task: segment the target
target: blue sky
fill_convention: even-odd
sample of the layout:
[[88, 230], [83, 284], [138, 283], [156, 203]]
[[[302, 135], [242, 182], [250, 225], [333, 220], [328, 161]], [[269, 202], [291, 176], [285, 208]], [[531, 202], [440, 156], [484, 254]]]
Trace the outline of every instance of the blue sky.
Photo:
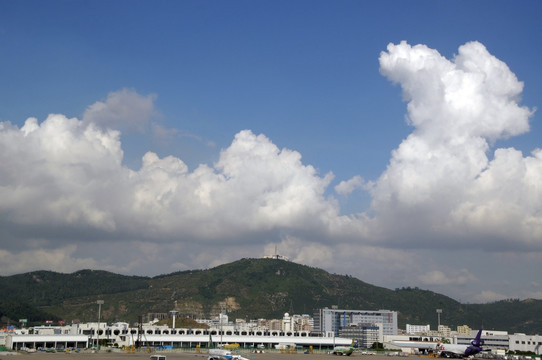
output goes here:
[[[533, 1], [0, 1], [0, 109], [2, 162], [0, 184], [8, 199], [0, 209], [3, 275], [41, 269], [69, 272], [90, 267], [131, 274], [153, 275], [186, 269], [204, 268], [246, 257], [258, 257], [277, 248], [295, 261], [339, 273], [347, 273], [384, 287], [416, 286], [444, 293], [461, 301], [480, 302], [509, 298], [542, 298], [540, 271], [542, 195], [536, 185], [542, 172], [532, 151], [541, 147], [540, 103], [541, 98], [542, 4]], [[467, 86], [454, 97], [472, 116], [454, 112], [431, 93], [441, 88], [430, 81], [441, 81], [443, 92], [453, 91], [454, 77]], [[467, 84], [479, 74], [468, 63], [490, 64], [477, 88]], [[401, 64], [406, 61], [424, 70], [412, 76]], [[402, 55], [418, 53], [433, 60], [419, 65], [416, 58]], [[384, 54], [390, 54], [389, 67], [383, 66]], [[466, 55], [456, 57], [463, 45]]]

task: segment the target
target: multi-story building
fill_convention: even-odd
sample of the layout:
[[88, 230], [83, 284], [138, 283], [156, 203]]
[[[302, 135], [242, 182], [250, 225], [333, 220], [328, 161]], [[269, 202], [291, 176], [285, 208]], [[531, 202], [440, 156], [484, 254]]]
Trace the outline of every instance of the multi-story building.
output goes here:
[[313, 322], [312, 318], [308, 315], [306, 314], [302, 314], [304, 315], [295, 315], [293, 316], [294, 326], [294, 331], [311, 331], [313, 327]]
[[385, 310], [370, 311], [366, 310], [348, 310], [332, 308], [316, 309], [314, 315], [314, 324], [313, 331], [322, 334], [332, 333], [337, 337], [339, 334], [339, 330], [352, 324], [374, 324], [381, 328], [384, 335], [397, 335], [397, 312], [393, 311]]
[[464, 325], [460, 326], [457, 326], [457, 334], [461, 334], [463, 335], [470, 334], [472, 330], [468, 325]]
[[406, 333], [409, 334], [421, 334], [426, 333], [430, 331], [430, 325], [416, 325], [406, 324]]
[[448, 326], [444, 325], [439, 325], [438, 328], [438, 334], [443, 336], [446, 337], [450, 337], [451, 335], [451, 330]]
[[374, 343], [382, 343], [383, 341], [382, 329], [378, 326], [371, 324], [357, 324], [345, 327], [344, 327], [339, 330], [339, 336], [343, 338], [349, 338], [356, 339], [357, 344], [361, 348], [368, 348], [372, 347]]
[[[500, 350], [508, 350], [509, 346], [509, 336], [507, 331], [482, 330], [481, 338], [484, 342], [483, 347], [493, 351]], [[459, 334], [453, 338], [454, 343], [464, 345], [470, 345], [472, 340], [476, 337], [478, 331], [473, 329], [469, 335]]]
[[282, 320], [274, 319], [268, 321], [268, 326], [269, 330], [282, 330]]

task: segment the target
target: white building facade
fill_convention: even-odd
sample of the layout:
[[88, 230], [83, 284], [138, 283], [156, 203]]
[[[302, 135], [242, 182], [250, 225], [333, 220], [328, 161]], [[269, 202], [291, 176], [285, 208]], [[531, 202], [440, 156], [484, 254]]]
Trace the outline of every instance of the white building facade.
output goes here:
[[322, 334], [331, 333], [338, 337], [340, 329], [351, 325], [364, 324], [371, 324], [381, 327], [383, 335], [396, 335], [398, 331], [397, 326], [397, 312], [386, 310], [354, 310], [334, 309], [325, 308], [316, 310], [314, 314], [314, 326], [313, 331]]
[[517, 334], [509, 335], [509, 350], [513, 351], [532, 352], [538, 355], [542, 355], [542, 336], [538, 335], [528, 335], [520, 333], [515, 333]]
[[252, 348], [259, 347], [272, 348], [281, 343], [291, 343], [304, 348], [312, 347], [316, 349], [327, 350], [339, 345], [347, 346], [351, 344], [352, 338], [316, 336], [309, 331], [290, 331], [264, 329], [256, 330], [241, 330], [228, 325], [221, 328], [201, 329], [171, 328], [164, 325], [145, 324], [140, 327], [129, 327], [127, 323], [118, 323], [111, 325], [100, 323], [98, 328], [98, 323], [87, 323], [67, 326], [45, 327], [36, 329], [36, 334], [10, 334], [5, 337], [6, 347], [16, 350], [23, 348], [52, 348], [59, 349], [92, 347], [98, 345], [98, 338], [100, 346], [123, 347], [140, 346], [182, 348], [205, 348], [222, 343], [239, 343], [242, 348]]
[[406, 324], [406, 333], [411, 334], [419, 334], [426, 333], [430, 331], [430, 325], [416, 325]]

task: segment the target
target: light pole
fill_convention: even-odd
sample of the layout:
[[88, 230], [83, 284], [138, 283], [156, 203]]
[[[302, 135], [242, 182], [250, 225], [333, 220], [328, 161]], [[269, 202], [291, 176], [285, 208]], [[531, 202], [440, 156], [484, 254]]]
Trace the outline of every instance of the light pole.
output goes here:
[[172, 316], [172, 328], [175, 329], [175, 324], [176, 316], [178, 313], [179, 312], [175, 310], [171, 310], [170, 312]]
[[97, 338], [97, 346], [98, 350], [100, 348], [99, 343], [99, 332], [100, 328], [101, 312], [101, 305], [105, 303], [104, 302], [103, 300], [97, 300], [97, 304], [99, 305], [98, 316], [98, 321]]

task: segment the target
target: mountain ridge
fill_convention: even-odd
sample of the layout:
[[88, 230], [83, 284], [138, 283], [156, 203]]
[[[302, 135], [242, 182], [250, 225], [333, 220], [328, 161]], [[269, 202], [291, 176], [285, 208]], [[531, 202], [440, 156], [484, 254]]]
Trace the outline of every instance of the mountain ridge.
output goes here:
[[256, 259], [246, 258], [204, 270], [186, 270], [152, 277], [120, 275], [100, 270], [80, 270], [70, 274], [42, 271], [0, 277], [0, 289], [10, 297], [0, 299], [0, 314], [4, 320], [15, 322], [23, 318], [29, 318], [29, 322], [37, 324], [46, 320], [85, 321], [97, 321], [97, 299], [105, 300], [102, 306], [102, 320], [109, 322], [121, 321], [134, 322], [142, 315], [156, 313], [167, 313], [171, 310], [179, 310], [179, 316], [196, 318], [216, 316], [224, 308], [231, 319], [280, 318], [286, 312], [313, 314], [313, 309], [334, 306], [347, 310], [372, 310], [385, 309], [398, 311], [399, 328], [404, 328], [405, 324], [430, 324], [432, 329], [437, 327], [436, 309], [442, 309], [441, 323], [454, 328], [459, 325], [468, 325], [472, 328], [481, 328], [529, 333], [542, 333], [542, 321], [537, 314], [542, 314], [542, 300], [508, 300], [487, 304], [463, 304], [444, 295], [427, 290], [407, 287], [393, 290], [373, 285], [348, 275], [333, 274], [321, 269], [277, 259]]

